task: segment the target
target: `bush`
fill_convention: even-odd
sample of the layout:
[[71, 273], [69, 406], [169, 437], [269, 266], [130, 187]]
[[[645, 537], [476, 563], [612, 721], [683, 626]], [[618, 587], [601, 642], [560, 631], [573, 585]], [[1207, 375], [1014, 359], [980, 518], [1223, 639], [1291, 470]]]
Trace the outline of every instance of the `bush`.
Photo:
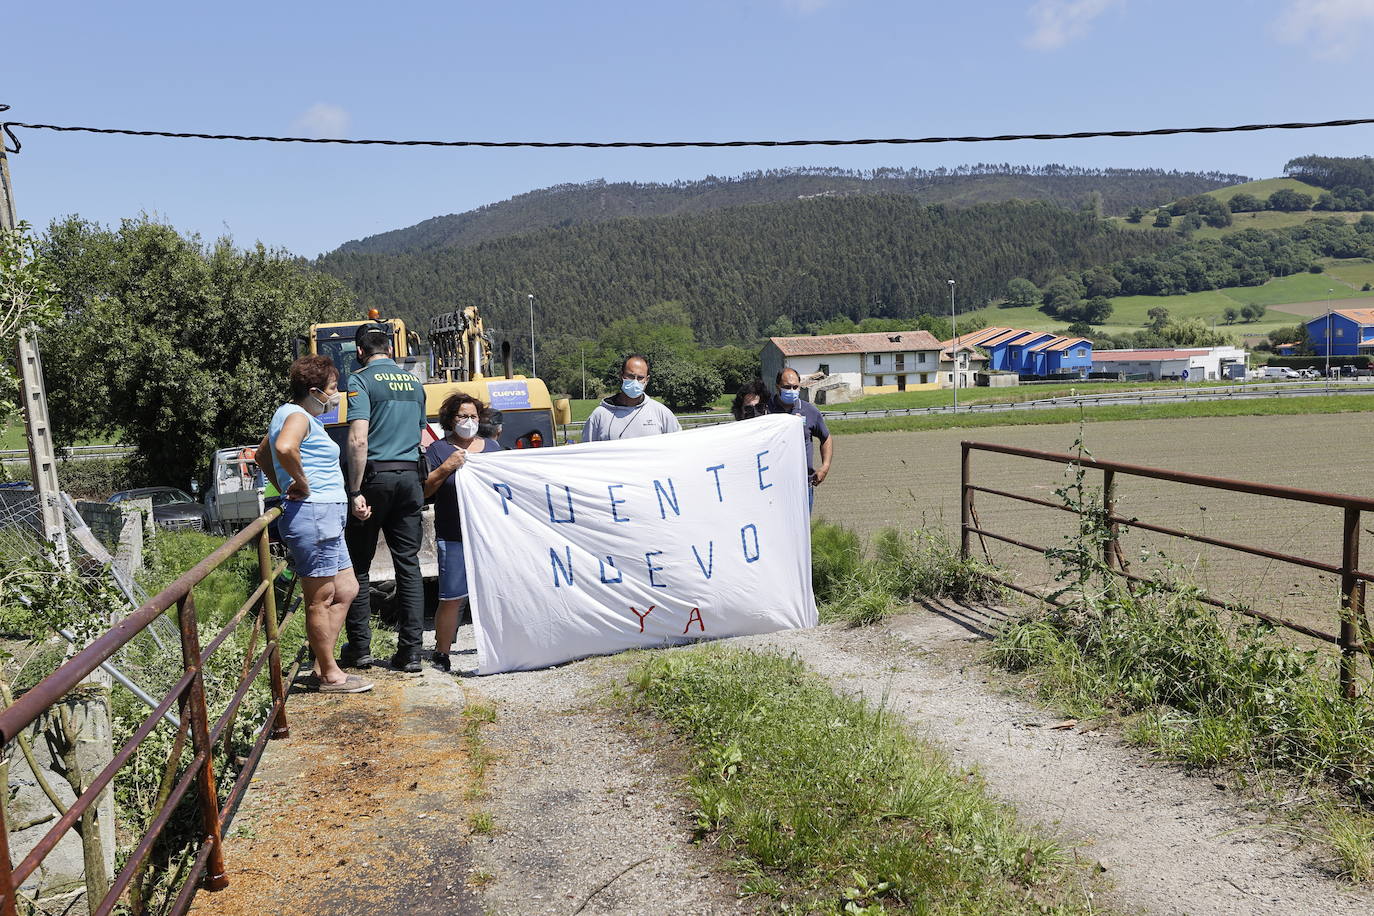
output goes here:
[[79, 460], [65, 459], [60, 462], [58, 469], [59, 485], [75, 499], [103, 501], [116, 491], [128, 489], [136, 485], [130, 459], [124, 458], [92, 458]]

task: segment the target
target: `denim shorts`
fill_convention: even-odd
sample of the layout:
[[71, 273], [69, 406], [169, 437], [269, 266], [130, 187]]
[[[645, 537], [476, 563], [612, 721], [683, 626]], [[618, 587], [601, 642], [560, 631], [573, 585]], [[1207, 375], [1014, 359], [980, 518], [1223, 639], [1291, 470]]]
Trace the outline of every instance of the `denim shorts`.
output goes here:
[[293, 500], [283, 500], [283, 513], [280, 523], [281, 539], [288, 549], [297, 575], [307, 577], [328, 577], [353, 566], [344, 537], [344, 529], [347, 518], [347, 504], [342, 502], [316, 502]]
[[439, 600], [450, 600], [468, 597], [469, 590], [465, 562], [464, 546], [462, 541], [452, 540], [436, 539], [439, 570]]

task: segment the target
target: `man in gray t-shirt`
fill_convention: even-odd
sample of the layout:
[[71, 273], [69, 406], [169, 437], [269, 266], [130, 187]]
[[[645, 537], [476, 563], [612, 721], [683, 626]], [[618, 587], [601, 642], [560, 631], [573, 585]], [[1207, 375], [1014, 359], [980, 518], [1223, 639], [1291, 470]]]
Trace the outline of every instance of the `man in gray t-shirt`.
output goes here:
[[596, 407], [584, 425], [582, 442], [614, 440], [676, 432], [681, 428], [674, 415], [665, 406], [644, 394], [650, 373], [647, 360], [641, 355], [632, 355], [623, 360], [621, 374], [621, 391], [605, 399]]

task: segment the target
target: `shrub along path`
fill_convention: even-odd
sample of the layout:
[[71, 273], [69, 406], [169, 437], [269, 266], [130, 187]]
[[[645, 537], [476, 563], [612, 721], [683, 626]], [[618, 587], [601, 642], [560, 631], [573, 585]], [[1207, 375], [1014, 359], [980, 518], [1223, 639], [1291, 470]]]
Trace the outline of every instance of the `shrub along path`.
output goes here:
[[1056, 721], [1052, 714], [1006, 694], [979, 667], [985, 626], [995, 613], [958, 609], [949, 617], [923, 612], [896, 617], [883, 624], [852, 631], [832, 626], [729, 641], [738, 646], [792, 653], [839, 688], [883, 702], [919, 732], [944, 745], [955, 762], [979, 769], [991, 793], [1012, 804], [1029, 823], [1037, 823], [1075, 849], [1077, 856], [1099, 862], [1116, 889], [1116, 905], [1155, 914], [1318, 914], [1336, 916], [1374, 913], [1374, 892], [1332, 878], [1315, 845], [1300, 846], [1292, 832], [1276, 830], [1262, 814], [1249, 811], [1236, 793], [1208, 778], [1191, 777], [1101, 732]]

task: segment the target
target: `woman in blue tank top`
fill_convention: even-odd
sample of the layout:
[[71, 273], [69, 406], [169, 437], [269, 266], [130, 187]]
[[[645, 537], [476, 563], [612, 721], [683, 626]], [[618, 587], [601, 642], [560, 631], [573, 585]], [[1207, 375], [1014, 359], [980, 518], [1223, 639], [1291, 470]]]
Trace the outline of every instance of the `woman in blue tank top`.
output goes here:
[[344, 673], [334, 658], [334, 649], [348, 609], [359, 589], [344, 538], [347, 509], [346, 489], [339, 461], [339, 449], [317, 417], [329, 412], [337, 415], [339, 399], [337, 370], [328, 356], [299, 357], [289, 368], [292, 401], [277, 409], [256, 455], [257, 464], [284, 497], [280, 527], [282, 540], [290, 552], [293, 566], [302, 583], [307, 625], [307, 639], [314, 657], [314, 673], [322, 693], [362, 693], [374, 686], [359, 676]]

